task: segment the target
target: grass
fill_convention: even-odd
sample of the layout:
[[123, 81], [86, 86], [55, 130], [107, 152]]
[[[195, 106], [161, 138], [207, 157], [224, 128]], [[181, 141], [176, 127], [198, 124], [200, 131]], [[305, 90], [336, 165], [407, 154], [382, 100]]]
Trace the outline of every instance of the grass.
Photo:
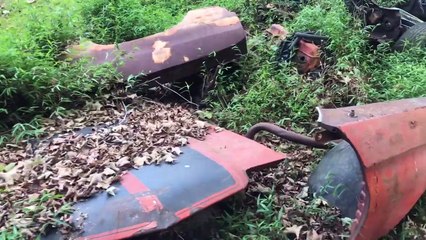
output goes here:
[[[71, 204], [61, 204], [62, 195], [47, 191], [43, 191], [41, 195], [35, 195], [24, 201], [10, 202], [8, 199], [4, 200], [4, 204], [13, 204], [13, 213], [12, 218], [14, 218], [15, 222], [14, 226], [1, 226], [6, 228], [0, 231], [0, 240], [19, 239], [24, 239], [29, 237], [30, 235], [32, 239], [41, 239], [40, 236], [36, 236], [27, 232], [30, 228], [34, 228], [31, 224], [32, 220], [42, 224], [41, 229], [36, 230], [44, 234], [51, 226], [58, 227], [62, 226], [65, 227], [70, 227], [62, 218], [63, 216], [68, 215], [73, 211]], [[26, 215], [32, 218], [28, 219], [20, 217], [25, 211]], [[50, 211], [51, 206], [54, 206], [55, 211]], [[0, 190], [1, 191], [7, 192], [7, 190], [1, 189]]]
[[[244, 132], [253, 124], [260, 121], [270, 121], [302, 131], [308, 132], [312, 127], [311, 123], [316, 119], [314, 108], [319, 105], [331, 107], [335, 107], [397, 99], [426, 96], [426, 58], [424, 49], [414, 48], [401, 53], [391, 51], [388, 45], [382, 44], [375, 49], [369, 46], [367, 39], [367, 32], [361, 26], [361, 22], [351, 17], [344, 7], [343, 1], [331, 0], [314, 1], [300, 10], [295, 17], [282, 23], [293, 32], [298, 31], [315, 30], [333, 39], [328, 49], [333, 53], [332, 59], [334, 63], [327, 70], [321, 78], [314, 80], [296, 74], [295, 69], [290, 65], [283, 65], [278, 67], [274, 61], [274, 56], [277, 44], [269, 38], [264, 36], [262, 28], [258, 29], [249, 40], [249, 53], [234, 77], [229, 78], [214, 93], [215, 99], [212, 104], [213, 111], [222, 125], [240, 132]], [[410, 216], [421, 215], [414, 222], [406, 218], [387, 239], [409, 239], [425, 232], [418, 229], [424, 226], [424, 207], [421, 199]], [[252, 212], [238, 212], [233, 217], [233, 221], [240, 222], [239, 227], [243, 227], [245, 220]], [[261, 223], [268, 226], [276, 224], [273, 218], [263, 222], [261, 217]], [[251, 229], [243, 228], [240, 236], [244, 236]], [[280, 213], [275, 206], [270, 208], [270, 212]], [[269, 239], [274, 239], [274, 231], [270, 229]], [[256, 228], [262, 227], [257, 223]], [[227, 96], [224, 92], [231, 93]], [[261, 235], [260, 239], [266, 237]]]
[[[320, 105], [327, 106], [342, 106], [361, 102], [366, 98], [366, 94], [358, 83], [362, 76], [356, 62], [361, 62], [367, 48], [364, 31], [359, 28], [354, 30], [354, 25], [359, 27], [359, 22], [352, 23], [352, 19], [347, 13], [343, 6], [343, 2], [324, 0], [319, 4], [307, 6], [301, 10], [296, 18], [289, 23], [285, 23], [291, 31], [305, 31], [314, 30], [328, 36], [332, 39], [329, 49], [333, 52], [336, 63], [334, 67], [323, 74], [321, 78], [314, 80], [298, 75], [292, 65], [284, 65], [278, 66], [275, 61], [276, 43], [270, 40], [261, 33], [263, 29], [259, 29], [257, 34], [249, 40], [250, 53], [246, 60], [240, 65], [245, 66], [239, 71], [240, 77], [235, 80], [245, 79], [244, 85], [247, 90], [230, 100], [226, 106], [215, 104], [221, 122], [229, 128], [236, 129], [245, 129], [259, 121], [274, 121], [281, 124], [288, 122], [299, 122], [303, 123], [312, 122], [314, 116], [313, 112], [316, 106]], [[350, 80], [338, 79], [344, 76]], [[259, 61], [263, 63], [258, 66]]]
[[[47, 0], [29, 4], [25, 1], [11, 0], [3, 7], [11, 13], [0, 15], [0, 133], [0, 144], [10, 140], [10, 134], [16, 141], [43, 134], [37, 123], [39, 118], [64, 115], [70, 109], [79, 107], [109, 91], [118, 81], [123, 81], [111, 66], [87, 67], [84, 61], [74, 64], [58, 60], [67, 44], [84, 39], [90, 39], [97, 43], [113, 43], [142, 37], [164, 30], [180, 21], [187, 11], [204, 6], [219, 5], [238, 12], [249, 34], [249, 53], [238, 66], [224, 66], [220, 71], [217, 88], [211, 92], [208, 113], [219, 125], [242, 133], [258, 121], [269, 121], [288, 126], [302, 132], [309, 132], [316, 117], [315, 106], [338, 107], [387, 100], [426, 96], [426, 51], [416, 48], [400, 53], [394, 52], [385, 44], [372, 49], [367, 40], [368, 33], [361, 25], [361, 21], [351, 17], [340, 0], [309, 1], [305, 4], [290, 0], [118, 0], [114, 1], [100, 0]], [[264, 30], [272, 23], [280, 23], [291, 32], [313, 30], [330, 37], [328, 65], [319, 79], [299, 75], [292, 64], [276, 64], [275, 58], [278, 42], [265, 35]], [[236, 211], [224, 217], [223, 233], [227, 239], [278, 239], [284, 227], [279, 220], [286, 209], [276, 205], [272, 195], [259, 197], [250, 209], [235, 207]], [[408, 237], [418, 230], [408, 219], [400, 226], [408, 226], [409, 231], [401, 227], [391, 236]], [[413, 219], [424, 223], [426, 214], [423, 199], [412, 212]], [[11, 229], [7, 234], [14, 237], [20, 229]], [[311, 208], [304, 207], [303, 211], [316, 211], [315, 204]]]
[[240, 77], [230, 78], [239, 81], [244, 80], [243, 84], [245, 89], [242, 94], [238, 94], [242, 88], [239, 84], [228, 80], [227, 84], [238, 86], [234, 91], [238, 95], [228, 100], [226, 104], [213, 103], [220, 120], [226, 127], [237, 130], [245, 130], [250, 126], [259, 121], [273, 121], [280, 124], [293, 123], [311, 123], [315, 116], [314, 108], [319, 105], [335, 107], [386, 100], [426, 96], [426, 57], [424, 49], [415, 49], [401, 53], [391, 52], [387, 46], [381, 46], [377, 49], [372, 49], [368, 44], [366, 31], [362, 29], [360, 21], [353, 19], [347, 12], [342, 1], [332, 0], [321, 0], [303, 8], [292, 21], [283, 23], [293, 32], [300, 31], [314, 30], [332, 38], [329, 48], [333, 55], [334, 65], [327, 69], [321, 78], [314, 80], [298, 75], [292, 66], [286, 65], [277, 67], [274, 58], [276, 43], [270, 40], [260, 32], [249, 40], [250, 53], [242, 64], [243, 68], [239, 70]]
[[65, 109], [81, 106], [86, 101], [107, 89], [110, 83], [117, 79], [114, 70], [108, 66], [103, 66], [99, 68], [89, 67], [83, 62], [76, 64], [58, 61], [59, 56], [67, 44], [75, 40], [85, 32], [79, 27], [84, 24], [79, 14], [80, 8], [74, 1], [45, 1], [31, 5], [23, 1], [9, 1], [5, 7], [10, 10], [10, 14], [0, 18], [1, 29], [0, 34], [0, 117], [2, 121], [0, 125], [0, 131], [11, 128], [15, 123], [29, 122], [33, 118], [38, 115], [46, 117], [63, 114]]
[[28, 122], [38, 116], [46, 117], [64, 114], [65, 110], [81, 106], [87, 101], [109, 91], [119, 78], [117, 74], [111, 66], [106, 65], [99, 67], [87, 67], [84, 61], [75, 64], [59, 61], [61, 55], [68, 44], [88, 38], [97, 43], [113, 43], [143, 37], [165, 29], [180, 21], [183, 16], [188, 10], [213, 4], [223, 5], [231, 9], [237, 9], [243, 5], [243, 0], [176, 1], [170, 2], [165, 0], [159, 1], [121, 0], [116, 1], [94, 0], [87, 1], [75, 0], [54, 0], [40, 1], [32, 4], [18, 0], [12, 0], [2, 4], [9, 14], [0, 16], [0, 119], [0, 132], [8, 131], [16, 123]]
[[381, 6], [388, 7], [392, 7], [399, 6], [401, 4], [407, 3], [407, 0], [377, 0], [376, 2]]
[[[265, 196], [258, 197], [253, 208], [248, 207], [247, 205], [243, 203], [243, 199], [234, 202], [232, 208], [234, 209], [232, 213], [226, 212], [222, 218], [218, 220], [227, 228], [222, 228], [219, 232], [220, 239], [283, 239], [284, 226], [282, 222], [282, 218], [284, 214], [285, 209], [275, 204], [276, 195], [273, 191]], [[288, 239], [285, 236], [284, 239]]]

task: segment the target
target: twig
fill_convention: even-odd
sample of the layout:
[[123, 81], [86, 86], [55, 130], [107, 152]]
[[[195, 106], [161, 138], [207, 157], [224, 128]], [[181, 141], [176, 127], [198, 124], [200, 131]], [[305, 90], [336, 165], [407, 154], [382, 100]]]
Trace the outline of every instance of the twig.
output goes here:
[[8, 134], [12, 132], [12, 129], [7, 130], [2, 132], [0, 132], [0, 136], [3, 135]]
[[136, 83], [132, 88], [137, 88], [141, 86], [143, 87], [144, 86], [150, 86], [148, 85], [152, 82], [157, 82], [158, 84], [157, 80], [161, 78], [159, 77], [155, 77], [155, 78], [145, 81], [141, 81], [140, 83]]
[[120, 120], [118, 124], [119, 125], [123, 124], [126, 120], [129, 112], [126, 105], [125, 105], [123, 101], [121, 101], [122, 104], [124, 108], [125, 113], [123, 119]]
[[194, 106], [199, 107], [199, 105], [187, 99], [183, 96], [174, 90], [168, 87], [163, 84], [162, 84], [155, 80], [155, 82], [164, 88], [174, 93], [180, 97], [188, 103], [194, 105]]
[[174, 233], [178, 235], [177, 236], [182, 240], [186, 240], [175, 230], [174, 229]]
[[141, 97], [142, 100], [149, 103], [160, 106], [164, 106], [164, 104], [160, 103], [146, 97]]
[[207, 92], [213, 87], [211, 86], [215, 85], [216, 80], [220, 67], [218, 66], [217, 65], [213, 73], [210, 70], [208, 74], [207, 72], [203, 79], [202, 94], [202, 98], [206, 97], [204, 95], [204, 94], [207, 90]]

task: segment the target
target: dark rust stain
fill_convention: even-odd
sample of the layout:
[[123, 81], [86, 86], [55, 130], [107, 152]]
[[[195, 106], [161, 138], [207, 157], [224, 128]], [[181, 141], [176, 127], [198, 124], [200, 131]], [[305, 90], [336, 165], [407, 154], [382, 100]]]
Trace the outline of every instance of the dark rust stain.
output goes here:
[[381, 142], [384, 138], [384, 134], [381, 132], [376, 132], [375, 136], [376, 134], [376, 141]]
[[403, 136], [400, 134], [394, 134], [396, 135], [392, 135], [389, 140], [391, 146], [392, 145], [397, 146], [403, 142]]
[[412, 129], [416, 128], [417, 124], [417, 122], [415, 121], [410, 121], [410, 128]]

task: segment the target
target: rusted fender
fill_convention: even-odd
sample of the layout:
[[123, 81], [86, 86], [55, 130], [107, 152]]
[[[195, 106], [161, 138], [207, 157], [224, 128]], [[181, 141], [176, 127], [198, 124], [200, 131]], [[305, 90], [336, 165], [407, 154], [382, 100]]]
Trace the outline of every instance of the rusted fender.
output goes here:
[[409, 99], [336, 109], [324, 109], [318, 108], [320, 125], [330, 131], [339, 134], [353, 146], [361, 162], [365, 184], [365, 189], [360, 194], [356, 216], [351, 229], [351, 239], [358, 240], [373, 240], [385, 235], [397, 225], [400, 221], [410, 210], [425, 191], [426, 187], [426, 98]]
[[135, 76], [145, 76], [151, 79], [155, 78], [160, 82], [169, 82], [190, 76], [200, 71], [203, 66], [209, 67], [237, 59], [243, 54], [247, 52], [246, 41], [246, 34], [240, 21], [236, 14], [220, 7], [209, 7], [188, 12], [181, 23], [163, 32], [143, 38], [117, 44], [102, 45], [91, 42], [85, 42], [78, 45], [69, 46], [68, 57], [74, 60], [89, 56], [94, 64], [113, 63], [124, 77]]

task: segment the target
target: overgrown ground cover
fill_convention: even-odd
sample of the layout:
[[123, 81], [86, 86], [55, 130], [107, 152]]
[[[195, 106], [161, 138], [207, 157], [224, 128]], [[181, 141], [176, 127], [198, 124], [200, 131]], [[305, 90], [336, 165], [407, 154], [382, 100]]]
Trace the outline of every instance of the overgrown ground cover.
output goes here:
[[[226, 66], [220, 71], [217, 88], [211, 92], [209, 107], [203, 114], [222, 126], [242, 133], [257, 121], [270, 121], [306, 133], [310, 131], [316, 118], [314, 110], [317, 105], [334, 107], [404, 98], [426, 96], [426, 53], [423, 49], [413, 48], [401, 53], [392, 52], [387, 44], [372, 49], [367, 41], [367, 31], [361, 27], [360, 21], [353, 18], [346, 10], [342, 0], [301, 1], [281, 0], [175, 0], [119, 0], [115, 1], [99, 0], [53, 0], [32, 2], [12, 0], [0, 4], [0, 124], [0, 141], [20, 140], [27, 137], [41, 135], [43, 130], [38, 123], [41, 117], [53, 117], [65, 115], [69, 109], [77, 108], [109, 91], [117, 83], [126, 82], [109, 67], [87, 68], [84, 63], [72, 64], [61, 60], [61, 54], [67, 44], [87, 38], [99, 43], [113, 43], [145, 36], [166, 29], [179, 21], [188, 10], [204, 6], [219, 5], [238, 12], [248, 32], [249, 53], [236, 68], [230, 69]], [[278, 144], [273, 144], [277, 149], [294, 153], [294, 162], [305, 162], [300, 166], [282, 166], [253, 177], [271, 189], [267, 191], [255, 191], [244, 202], [244, 209], [237, 204], [218, 220], [222, 228], [214, 237], [221, 239], [279, 239], [289, 227], [302, 225], [311, 218], [316, 220], [309, 226], [309, 230], [334, 231], [334, 237], [344, 234], [342, 229], [334, 229], [332, 225], [344, 225], [336, 213], [319, 207], [322, 203], [306, 199], [293, 202], [289, 199], [280, 199], [288, 190], [277, 185], [272, 191], [273, 184], [277, 182], [267, 178], [268, 173], [283, 170], [295, 175], [294, 179], [302, 181], [312, 167], [310, 163], [320, 158], [322, 152], [311, 152]], [[263, 33], [271, 23], [280, 23], [291, 32], [309, 30], [318, 31], [332, 39], [329, 47], [333, 55], [320, 78], [314, 80], [298, 74], [292, 65], [282, 64], [277, 67], [274, 56], [279, 42]], [[389, 238], [410, 239], [417, 235], [424, 235], [425, 213], [422, 199], [413, 212]], [[327, 226], [316, 226], [317, 220], [325, 222]], [[296, 212], [296, 216], [283, 216], [290, 212]], [[286, 222], [289, 218], [298, 220]], [[298, 185], [297, 191], [303, 189]]]
[[[370, 48], [366, 39], [367, 32], [361, 28], [359, 21], [353, 19], [346, 11], [341, 1], [327, 0], [313, 2], [307, 6], [303, 6], [297, 14], [280, 15], [280, 2], [276, 2], [273, 9], [269, 9], [264, 24], [253, 29], [250, 41], [250, 53], [243, 63], [239, 77], [232, 89], [234, 92], [228, 99], [212, 103], [220, 123], [229, 128], [243, 131], [258, 121], [271, 121], [301, 131], [309, 131], [316, 116], [314, 109], [316, 105], [335, 107], [386, 100], [425, 96], [426, 90], [424, 86], [425, 82], [426, 55], [424, 49], [414, 49], [401, 53], [394, 53], [389, 50], [389, 46], [383, 45], [375, 49]], [[308, 78], [297, 75], [291, 66], [283, 66], [279, 69], [275, 69], [274, 54], [277, 44], [263, 35], [262, 31], [267, 28], [269, 23], [282, 22], [285, 27], [291, 31], [316, 30], [332, 38], [330, 48], [335, 55], [335, 64], [326, 69], [322, 78], [313, 81]], [[280, 209], [294, 210], [294, 208], [304, 208], [305, 217], [318, 217], [324, 222], [324, 212], [314, 207], [314, 211], [309, 212], [310, 204], [286, 204], [279, 201], [276, 205], [269, 205], [269, 212], [264, 210], [265, 204], [254, 203], [254, 211], [241, 210], [240, 215], [228, 216], [229, 221], [225, 232], [231, 230], [229, 235], [224, 234], [231, 239], [249, 239], [255, 236], [260, 239], [278, 239], [276, 233], [293, 226], [280, 224], [277, 215]], [[389, 239], [410, 239], [424, 235], [424, 214], [414, 211], [411, 218], [406, 221], [387, 238]], [[230, 84], [222, 84], [226, 90], [218, 89], [220, 97], [228, 93]], [[317, 156], [308, 154], [307, 158], [314, 162]], [[308, 219], [304, 219], [296, 226], [302, 226]], [[417, 211], [423, 207], [421, 201], [417, 207]], [[276, 191], [277, 196], [287, 193]], [[238, 85], [242, 78], [244, 82], [243, 86]], [[308, 229], [318, 229], [313, 225]], [[227, 75], [224, 81], [230, 81]], [[271, 210], [276, 213], [271, 217]], [[248, 235], [240, 235], [241, 231]], [[335, 234], [333, 237], [342, 237]], [[276, 168], [271, 172], [277, 172]], [[261, 199], [266, 200], [267, 196]]]
[[[83, 38], [88, 38], [97, 43], [113, 43], [145, 36], [164, 30], [180, 20], [188, 10], [217, 3], [213, 1], [172, 1], [108, 1], [104, 0], [88, 1], [70, 0], [62, 1], [56, 0], [35, 2], [30, 4], [25, 1], [14, 0], [1, 3], [2, 15], [0, 19], [1, 30], [0, 85], [1, 92], [0, 99], [0, 112], [2, 120], [0, 127], [0, 131], [8, 131], [15, 123], [28, 122], [38, 115], [49, 116], [60, 116], [67, 109], [82, 106], [90, 97], [97, 96], [109, 90], [110, 86], [119, 80], [110, 67], [92, 68], [83, 67], [83, 63], [79, 64], [70, 64], [59, 60], [67, 45]], [[14, 136], [20, 138], [24, 135], [35, 134], [36, 121], [32, 121], [32, 125], [15, 125], [12, 132]], [[229, 1], [222, 5], [235, 9], [242, 1]]]

